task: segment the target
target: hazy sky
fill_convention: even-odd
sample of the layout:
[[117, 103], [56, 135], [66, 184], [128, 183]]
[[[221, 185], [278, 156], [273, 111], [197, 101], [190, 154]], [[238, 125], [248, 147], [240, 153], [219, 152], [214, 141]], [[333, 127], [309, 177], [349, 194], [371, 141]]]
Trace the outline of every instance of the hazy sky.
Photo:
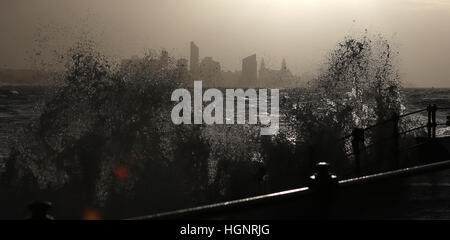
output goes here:
[[109, 54], [120, 56], [141, 55], [145, 49], [166, 49], [176, 57], [187, 57], [189, 53], [189, 43], [192, 39], [200, 48], [200, 57], [211, 56], [222, 63], [222, 68], [226, 70], [239, 69], [243, 57], [256, 53], [259, 59], [264, 56], [267, 65], [274, 68], [279, 68], [282, 58], [286, 59], [289, 68], [295, 73], [309, 72], [314, 73], [324, 60], [325, 54], [347, 35], [361, 35], [366, 28], [371, 34], [381, 34], [390, 41], [399, 51], [399, 66], [403, 81], [418, 87], [450, 87], [450, 0], [145, 0], [0, 0], [0, 67], [27, 68], [31, 67], [28, 57], [38, 51], [62, 50], [83, 36], [100, 42], [101, 47]]

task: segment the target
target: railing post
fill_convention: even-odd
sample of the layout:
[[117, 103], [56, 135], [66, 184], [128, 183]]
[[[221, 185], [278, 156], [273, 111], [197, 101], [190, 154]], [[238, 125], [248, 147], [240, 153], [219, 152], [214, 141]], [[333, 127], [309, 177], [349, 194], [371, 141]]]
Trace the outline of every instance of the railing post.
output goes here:
[[31, 220], [53, 220], [54, 218], [48, 214], [48, 212], [52, 207], [52, 203], [47, 201], [34, 201], [28, 205], [28, 208], [31, 212], [31, 216], [28, 218]]
[[361, 172], [361, 154], [364, 148], [364, 140], [365, 142], [364, 133], [364, 129], [358, 128], [354, 128], [352, 134], [352, 148], [355, 158], [355, 174], [356, 176], [360, 176]]
[[400, 165], [399, 152], [399, 128], [398, 130], [399, 122], [399, 116], [398, 114], [394, 112], [392, 115], [393, 127], [393, 155], [395, 167], [395, 169], [399, 169]]
[[431, 106], [431, 118], [432, 134], [432, 138], [436, 138], [436, 125], [437, 127], [436, 118], [436, 114], [437, 108], [436, 104], [433, 104], [432, 108]]
[[314, 209], [315, 213], [313, 214], [321, 218], [325, 218], [329, 217], [332, 201], [332, 197], [338, 185], [338, 181], [336, 176], [331, 173], [330, 168], [330, 164], [326, 162], [320, 162], [316, 164], [316, 171], [310, 178], [309, 188], [311, 189], [314, 197], [314, 203], [318, 207]]
[[427, 123], [427, 136], [429, 140], [432, 136], [432, 107], [430, 103], [427, 107], [427, 114], [428, 118]]

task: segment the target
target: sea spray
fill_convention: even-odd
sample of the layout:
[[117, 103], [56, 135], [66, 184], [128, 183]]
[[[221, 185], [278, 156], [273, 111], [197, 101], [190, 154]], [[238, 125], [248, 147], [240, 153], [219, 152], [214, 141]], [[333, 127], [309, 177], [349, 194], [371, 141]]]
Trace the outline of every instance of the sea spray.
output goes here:
[[7, 173], [1, 176], [11, 186], [26, 185], [31, 191], [59, 191], [64, 194], [64, 204], [80, 207], [78, 195], [82, 198], [82, 205], [97, 206], [115, 213], [114, 209], [126, 206], [140, 211], [152, 212], [265, 193], [304, 185], [316, 161], [330, 161], [337, 175], [344, 177], [351, 175], [352, 160], [344, 156], [348, 153], [348, 143], [336, 141], [356, 127], [364, 127], [386, 118], [392, 112], [398, 112], [401, 104], [398, 75], [391, 59], [395, 53], [387, 42], [382, 39], [375, 44], [369, 37], [359, 38], [348, 37], [332, 51], [323, 69], [311, 83], [309, 88], [280, 91], [280, 127], [278, 135], [262, 136], [258, 125], [175, 125], [170, 118], [174, 103], [170, 101], [174, 89], [187, 88], [194, 81], [189, 73], [164, 51], [157, 54], [152, 53], [114, 63], [93, 48], [82, 44], [76, 45], [67, 60], [65, 73], [53, 97], [47, 101], [38, 120], [34, 121], [25, 131], [12, 152], [8, 162]]

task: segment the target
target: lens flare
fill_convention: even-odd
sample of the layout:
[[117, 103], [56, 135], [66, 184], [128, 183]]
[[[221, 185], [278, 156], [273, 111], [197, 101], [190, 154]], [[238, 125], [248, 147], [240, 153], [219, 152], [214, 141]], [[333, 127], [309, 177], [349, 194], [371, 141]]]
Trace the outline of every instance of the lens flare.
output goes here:
[[118, 165], [114, 170], [114, 177], [115, 175], [116, 179], [121, 180], [127, 179], [129, 176], [129, 171], [128, 167], [127, 167], [123, 165]]
[[86, 208], [83, 213], [83, 219], [86, 220], [99, 220], [101, 219], [101, 215], [100, 215], [99, 211], [93, 208]]

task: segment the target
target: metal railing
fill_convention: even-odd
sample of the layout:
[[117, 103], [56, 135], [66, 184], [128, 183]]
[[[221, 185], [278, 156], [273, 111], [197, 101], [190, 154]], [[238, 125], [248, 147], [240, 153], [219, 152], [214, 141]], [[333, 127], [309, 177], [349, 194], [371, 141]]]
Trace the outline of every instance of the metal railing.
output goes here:
[[[315, 173], [310, 177], [310, 181], [308, 185], [304, 187], [268, 194], [213, 204], [190, 208], [136, 217], [125, 219], [128, 220], [141, 220], [194, 219], [270, 219], [275, 218], [279, 219], [288, 218], [340, 218], [339, 212], [334, 212], [332, 208], [337, 209], [342, 208], [342, 211], [353, 210], [342, 205], [356, 196], [364, 196], [369, 192], [377, 192], [388, 186], [392, 186], [392, 184], [382, 184], [385, 182], [418, 175], [440, 170], [450, 169], [450, 160], [413, 167], [401, 169], [344, 180], [340, 180], [330, 172], [330, 164], [323, 162], [317, 163]], [[29, 207], [32, 213], [31, 219], [43, 219], [48, 220], [53, 218], [47, 213], [51, 207], [51, 203], [47, 202], [33, 202]], [[382, 183], [380, 187], [374, 189], [374, 184]], [[368, 189], [368, 192], [360, 193], [361, 189]], [[342, 198], [342, 195], [347, 196], [347, 198]], [[377, 205], [372, 207], [377, 210]]]
[[[381, 121], [376, 124], [363, 128], [354, 128], [352, 133], [341, 138], [337, 141], [342, 141], [351, 140], [351, 151], [344, 156], [348, 157], [353, 156], [355, 164], [354, 174], [359, 177], [361, 173], [361, 167], [362, 155], [364, 155], [368, 149], [388, 142], [393, 145], [393, 150], [392, 154], [395, 162], [395, 169], [400, 168], [399, 158], [400, 160], [400, 154], [422, 146], [430, 143], [429, 141], [436, 138], [436, 127], [444, 125], [450, 126], [450, 116], [447, 116], [447, 123], [437, 123], [436, 118], [436, 114], [438, 110], [449, 110], [450, 107], [438, 108], [435, 104], [429, 105], [425, 108], [400, 115], [394, 113], [391, 118]], [[412, 115], [421, 113], [427, 111], [427, 123], [422, 125], [402, 131], [399, 131], [399, 123], [401, 119]], [[426, 128], [427, 140], [417, 144], [401, 149], [400, 148], [400, 142], [401, 136]], [[375, 141], [367, 145], [365, 144], [367, 131], [372, 131], [380, 127], [386, 126], [387, 124], [391, 124], [392, 134], [379, 139], [375, 139]]]
[[[330, 206], [335, 205], [340, 201], [333, 198], [337, 192], [362, 186], [388, 180], [411, 176], [432, 171], [450, 169], [450, 160], [401, 169], [396, 165], [397, 169], [371, 175], [359, 176], [361, 152], [368, 148], [387, 141], [394, 141], [396, 157], [402, 151], [419, 147], [425, 143], [420, 143], [405, 149], [399, 150], [399, 136], [427, 127], [427, 136], [428, 140], [436, 138], [436, 126], [441, 125], [436, 122], [436, 110], [449, 110], [450, 108], [438, 108], [434, 105], [429, 105], [427, 108], [397, 116], [365, 128], [355, 128], [351, 134], [340, 139], [340, 141], [352, 138], [352, 152], [347, 156], [354, 155], [356, 160], [355, 172], [357, 177], [338, 181], [337, 177], [330, 172], [330, 165], [325, 162], [317, 163], [316, 171], [310, 178], [309, 184], [305, 187], [263, 195], [231, 201], [149, 215], [128, 219], [133, 220], [176, 219], [227, 219], [233, 216], [238, 218], [250, 212], [249, 217], [259, 218], [269, 216], [265, 214], [270, 208], [274, 209], [274, 216], [278, 216], [280, 208], [286, 210], [286, 206], [295, 206], [296, 211], [288, 211], [291, 217], [305, 216], [309, 217], [326, 218], [330, 215]], [[393, 135], [366, 146], [364, 145], [365, 132], [388, 123], [393, 123]], [[420, 113], [427, 111], [428, 121], [425, 125], [399, 132], [398, 127], [399, 120], [407, 116]], [[29, 207], [35, 219], [48, 219], [47, 211], [51, 207], [46, 203], [34, 204]], [[450, 116], [447, 116], [446, 126], [450, 126]], [[302, 211], [298, 210], [298, 206], [307, 206]]]
[[[231, 201], [197, 207], [178, 210], [137, 217], [127, 219], [130, 220], [151, 220], [174, 219], [216, 219], [245, 218], [249, 217], [258, 219], [270, 216], [269, 209], [276, 207], [276, 214], [285, 215], [287, 211], [291, 211], [289, 204], [293, 202], [297, 205], [307, 204], [306, 209], [297, 209], [297, 212], [290, 212], [288, 216], [291, 217], [324, 218], [333, 217], [332, 211], [330, 211], [330, 205], [336, 205], [339, 200], [333, 196], [339, 195], [337, 192], [360, 187], [364, 188], [379, 182], [393, 180], [439, 170], [450, 169], [450, 160], [444, 161], [413, 167], [395, 170], [382, 173], [338, 181], [336, 176], [330, 173], [330, 164], [322, 162], [317, 164], [316, 171], [310, 178], [311, 180], [309, 185], [305, 187], [274, 193]], [[282, 210], [285, 205], [286, 209]]]

